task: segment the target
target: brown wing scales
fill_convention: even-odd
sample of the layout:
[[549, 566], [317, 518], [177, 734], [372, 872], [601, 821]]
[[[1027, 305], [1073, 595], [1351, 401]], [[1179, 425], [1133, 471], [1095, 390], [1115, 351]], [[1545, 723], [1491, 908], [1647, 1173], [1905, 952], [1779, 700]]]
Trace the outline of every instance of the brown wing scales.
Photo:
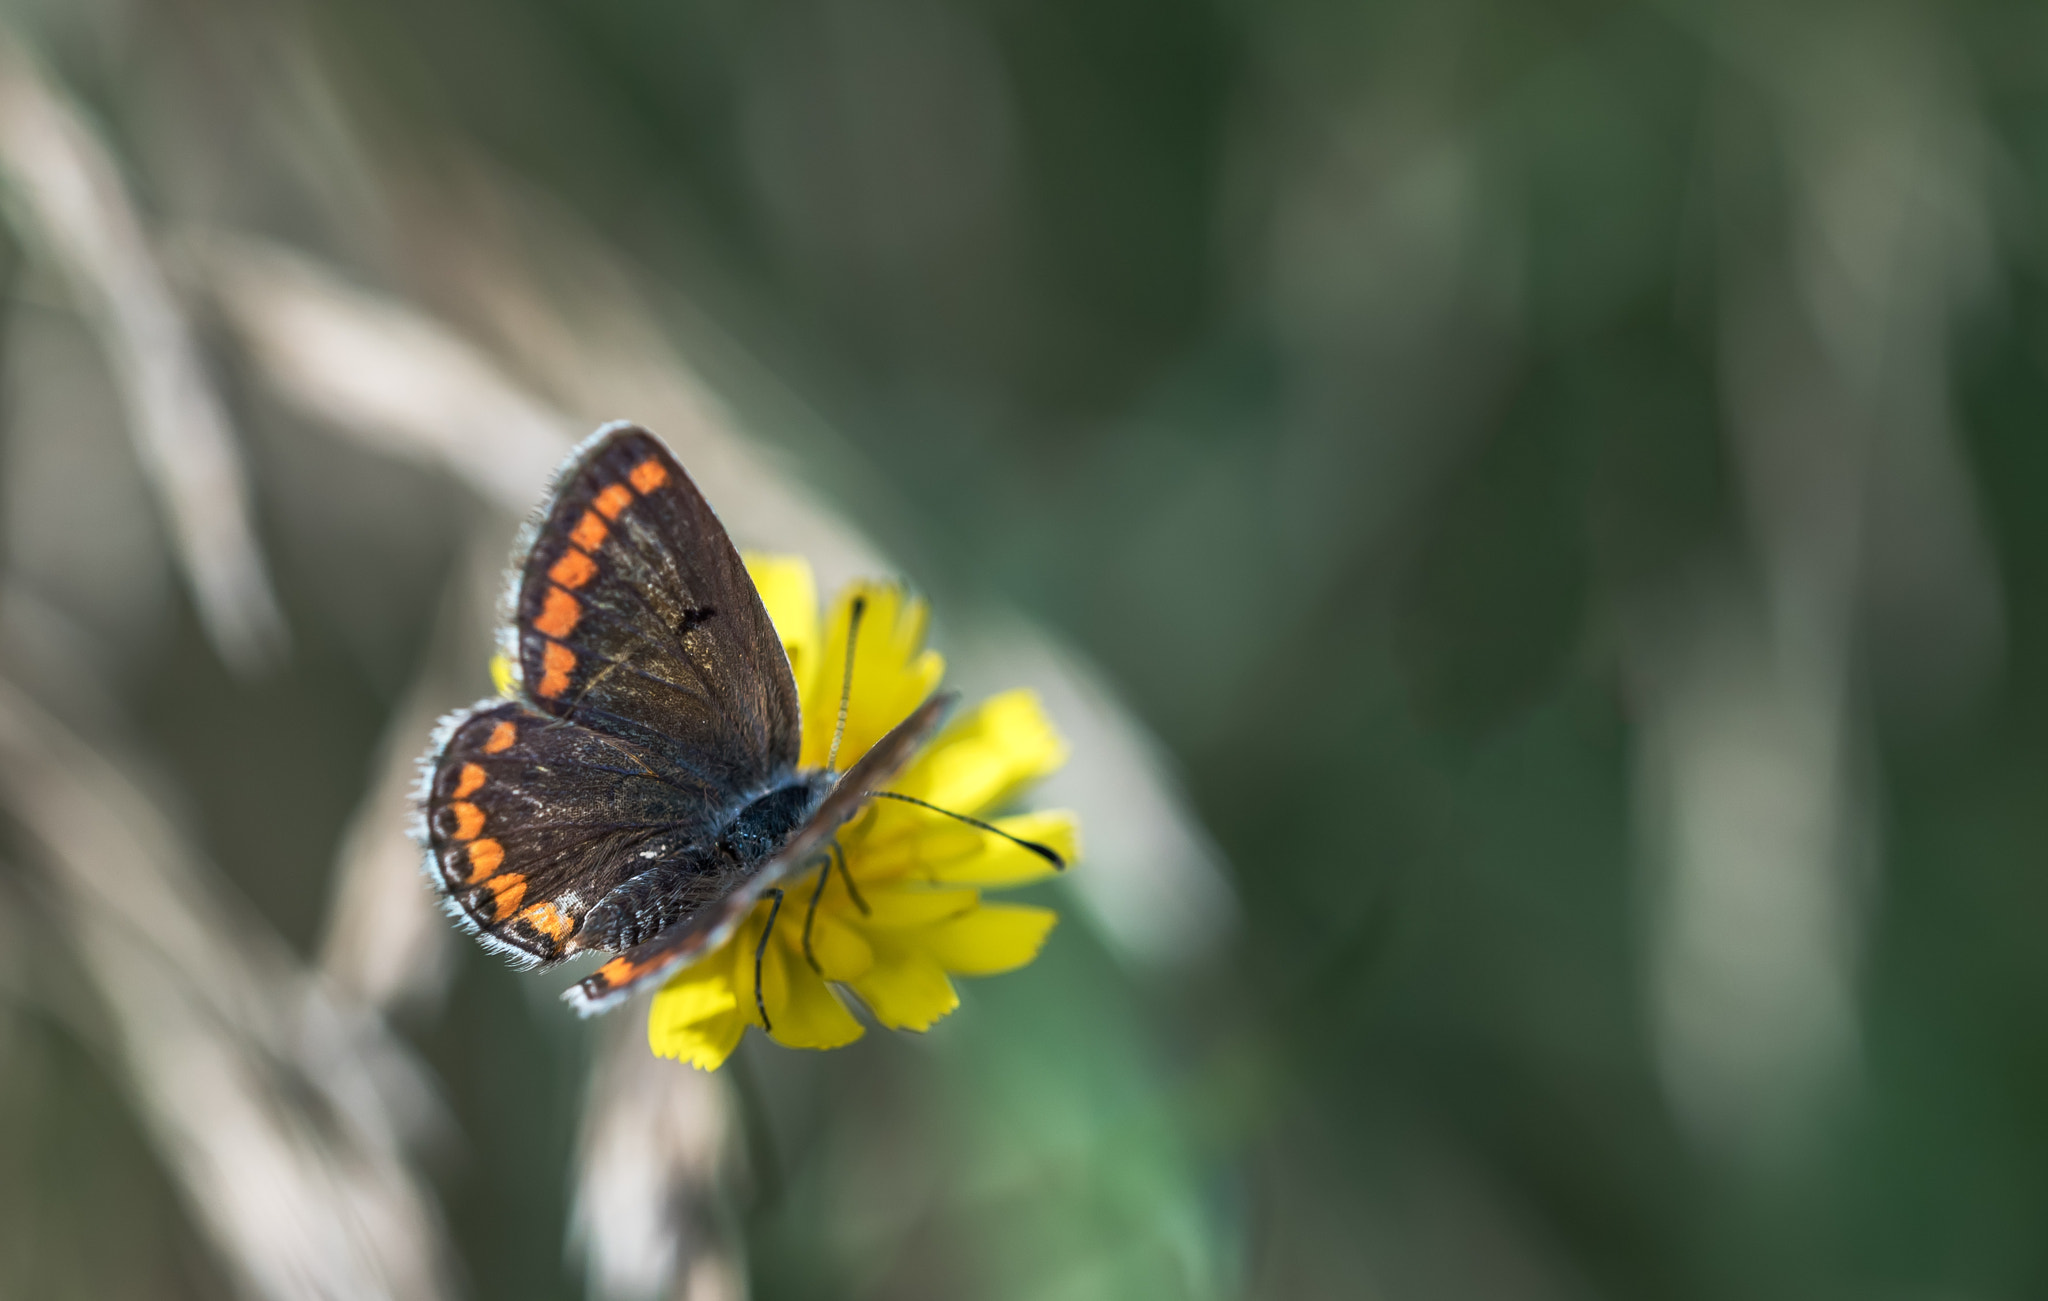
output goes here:
[[550, 964], [579, 950], [578, 931], [591, 908], [612, 890], [657, 862], [689, 862], [718, 831], [729, 796], [634, 743], [548, 717], [516, 701], [478, 707], [452, 725], [425, 799], [431, 873], [455, 912], [488, 941], [532, 963]]
[[648, 741], [738, 791], [763, 784], [795, 765], [800, 739], [796, 692], [781, 644], [730, 539], [688, 476], [651, 434], [625, 425], [598, 438], [564, 475], [525, 565], [515, 612], [521, 674], [535, 705], [549, 714]]

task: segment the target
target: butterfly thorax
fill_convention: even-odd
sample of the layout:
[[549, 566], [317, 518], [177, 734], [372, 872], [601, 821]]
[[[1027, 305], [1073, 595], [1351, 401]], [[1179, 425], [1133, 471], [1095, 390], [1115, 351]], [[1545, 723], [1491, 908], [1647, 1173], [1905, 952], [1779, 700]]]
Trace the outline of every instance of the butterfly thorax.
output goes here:
[[732, 820], [717, 843], [724, 852], [743, 866], [751, 866], [778, 850], [808, 818], [832, 787], [832, 774], [821, 771], [796, 774], [745, 805]]

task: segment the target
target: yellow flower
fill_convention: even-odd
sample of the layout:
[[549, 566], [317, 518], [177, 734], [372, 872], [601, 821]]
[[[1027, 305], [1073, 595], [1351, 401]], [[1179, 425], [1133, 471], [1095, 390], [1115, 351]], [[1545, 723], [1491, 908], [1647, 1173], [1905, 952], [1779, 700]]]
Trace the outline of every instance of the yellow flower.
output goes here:
[[[838, 834], [843, 867], [825, 864], [785, 883], [780, 906], [765, 898], [727, 943], [669, 979], [652, 1001], [648, 1029], [652, 1050], [710, 1071], [726, 1061], [750, 1023], [786, 1046], [825, 1049], [849, 1044], [865, 1032], [833, 987], [852, 991], [881, 1025], [924, 1031], [958, 1005], [950, 974], [999, 974], [1032, 961], [1057, 917], [1045, 908], [983, 902], [981, 888], [1017, 885], [1050, 874], [1054, 866], [1020, 845], [901, 801], [873, 801]], [[943, 676], [943, 659], [924, 645], [927, 605], [892, 584], [860, 583], [843, 593], [821, 621], [812, 571], [802, 559], [749, 554], [746, 562], [788, 654], [802, 704], [804, 768], [824, 766], [837, 724], [853, 600], [863, 599], [844, 730], [833, 765], [842, 771], [927, 698]], [[1066, 749], [1032, 693], [1020, 690], [992, 697], [948, 726], [891, 784], [890, 789], [960, 814], [982, 816], [1063, 763]], [[1010, 835], [1049, 846], [1070, 864], [1078, 854], [1078, 826], [1069, 812], [1034, 812], [992, 819]], [[771, 1025], [763, 1027], [755, 995], [755, 955], [773, 913], [773, 933], [760, 964], [760, 994]]]

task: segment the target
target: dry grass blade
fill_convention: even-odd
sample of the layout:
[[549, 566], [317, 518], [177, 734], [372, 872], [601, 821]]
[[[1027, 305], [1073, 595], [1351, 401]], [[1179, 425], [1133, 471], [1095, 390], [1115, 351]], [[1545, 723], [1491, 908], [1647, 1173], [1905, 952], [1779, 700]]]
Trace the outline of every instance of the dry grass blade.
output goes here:
[[422, 1301], [447, 1294], [447, 1250], [433, 1201], [405, 1162], [404, 1139], [432, 1103], [416, 1066], [373, 1020], [330, 999], [261, 924], [235, 912], [213, 889], [176, 827], [119, 768], [34, 704], [15, 684], [0, 679], [0, 802], [39, 847], [61, 915], [116, 1029], [126, 1083], [192, 1213], [249, 1295], [277, 1301]]
[[60, 269], [117, 375], [130, 431], [158, 499], [207, 631], [224, 660], [241, 672], [255, 671], [273, 659], [284, 646], [285, 629], [251, 521], [248, 484], [223, 406], [206, 376], [195, 340], [151, 248], [109, 152], [25, 51], [0, 31], [0, 174], [5, 176], [9, 218], [26, 243]]
[[443, 466], [463, 478], [485, 498], [520, 516], [527, 512], [578, 434], [569, 420], [507, 379], [496, 364], [439, 322], [390, 300], [357, 288], [329, 269], [281, 248], [241, 239], [216, 238], [203, 244], [202, 257], [225, 313], [276, 391], [306, 414], [353, 435], [387, 453]]
[[415, 689], [392, 717], [369, 785], [348, 825], [336, 862], [332, 897], [320, 954], [320, 968], [331, 981], [371, 1006], [388, 1012], [408, 1003], [436, 1002], [448, 974], [453, 932], [420, 873], [420, 851], [408, 831], [420, 746], [450, 702]]
[[503, 539], [481, 529], [450, 579], [426, 663], [387, 725], [367, 786], [344, 834], [334, 868], [333, 893], [321, 946], [320, 967], [329, 980], [371, 1006], [390, 1011], [406, 1005], [432, 1006], [443, 989], [457, 937], [421, 872], [421, 849], [411, 833], [421, 751], [438, 717], [475, 699], [490, 647], [489, 618], [503, 581]]

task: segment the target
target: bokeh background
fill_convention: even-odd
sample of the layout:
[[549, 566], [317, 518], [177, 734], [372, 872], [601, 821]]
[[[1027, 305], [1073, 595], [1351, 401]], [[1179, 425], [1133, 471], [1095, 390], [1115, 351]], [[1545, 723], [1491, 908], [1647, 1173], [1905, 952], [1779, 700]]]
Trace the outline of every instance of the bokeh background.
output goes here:
[[[2020, 1298], [2048, 1287], [2048, 11], [2023, 3], [1169, 3], [1165, 0], [439, 0], [9, 0], [0, 30], [0, 1294], [44, 1298], [1478, 1298]], [[1038, 687], [1076, 752], [1042, 799], [1082, 809], [1090, 859], [1046, 895], [1067, 917], [1035, 967], [974, 984], [941, 1028], [814, 1056], [752, 1042], [716, 1077], [648, 1056], [637, 1010], [582, 1025], [554, 999], [567, 976], [519, 976], [453, 934], [428, 906], [403, 834], [412, 764], [435, 714], [483, 693], [493, 602], [513, 529], [575, 437], [618, 416], [668, 436], [743, 544], [810, 554], [826, 578], [899, 573], [934, 597], [937, 639], [966, 688]]]

